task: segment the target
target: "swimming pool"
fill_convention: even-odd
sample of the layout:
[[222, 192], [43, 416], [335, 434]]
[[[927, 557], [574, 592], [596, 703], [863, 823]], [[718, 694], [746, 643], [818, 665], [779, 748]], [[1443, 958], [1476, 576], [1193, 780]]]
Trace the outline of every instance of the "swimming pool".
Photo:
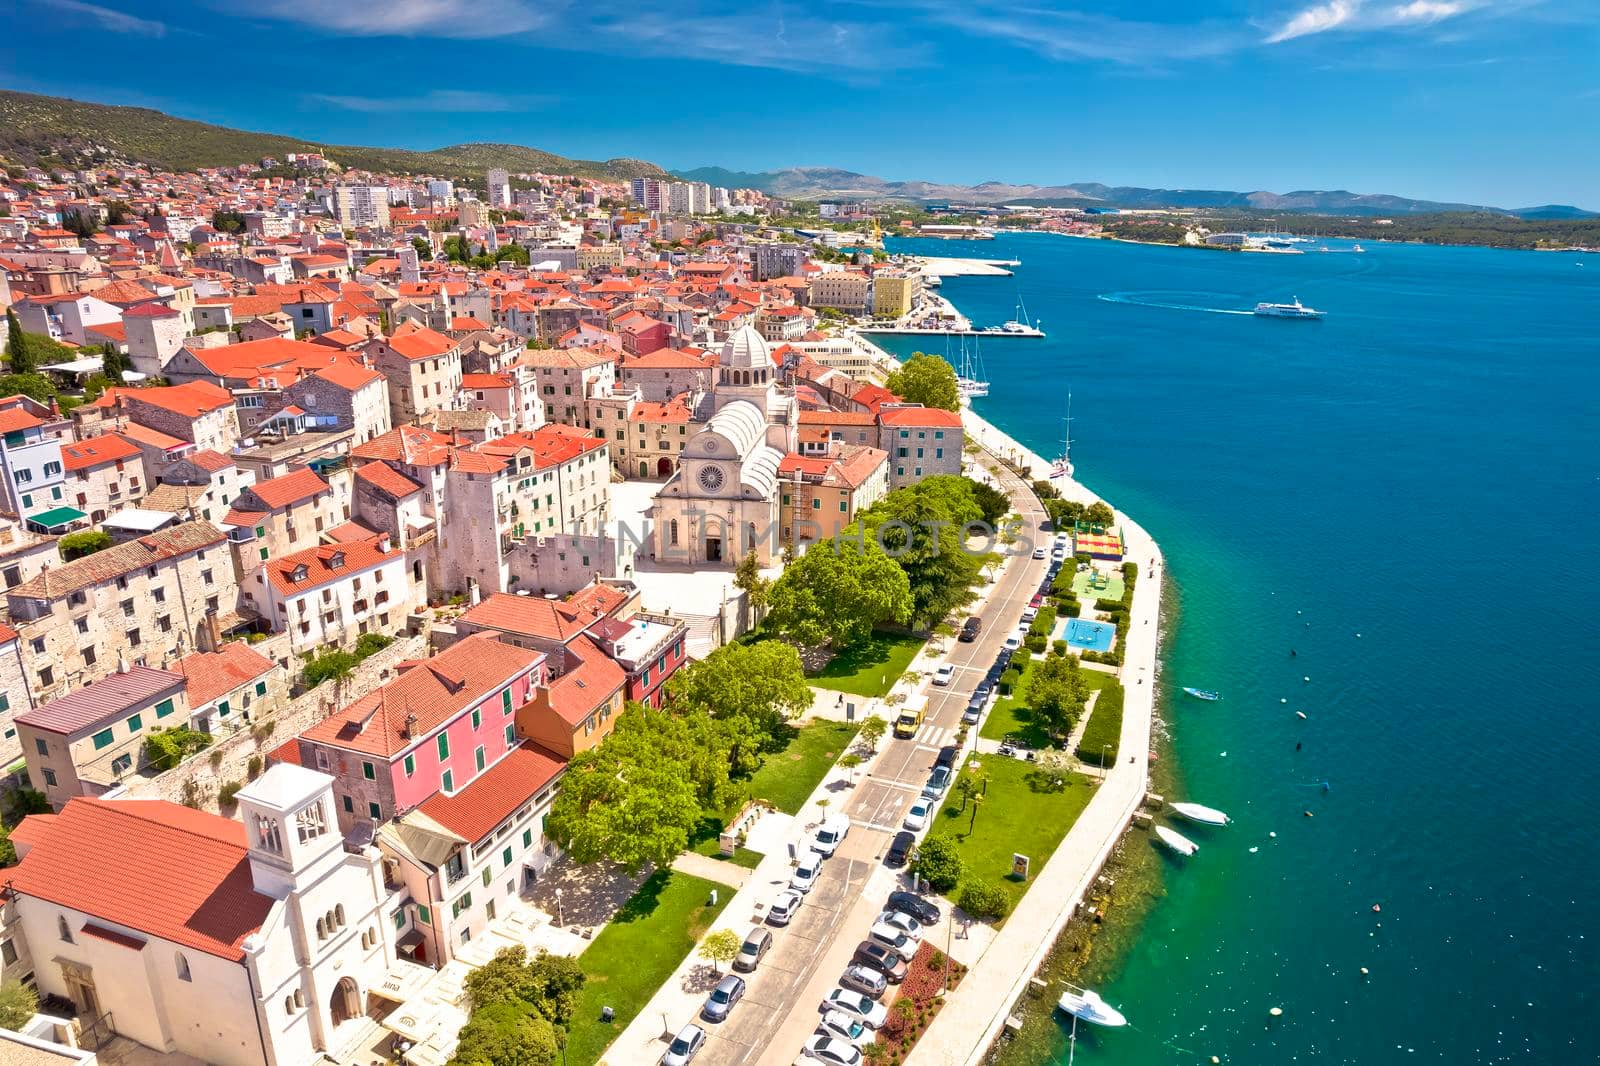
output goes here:
[[1068, 620], [1066, 631], [1066, 639], [1070, 647], [1099, 652], [1111, 650], [1116, 628], [1110, 623], [1073, 618]]

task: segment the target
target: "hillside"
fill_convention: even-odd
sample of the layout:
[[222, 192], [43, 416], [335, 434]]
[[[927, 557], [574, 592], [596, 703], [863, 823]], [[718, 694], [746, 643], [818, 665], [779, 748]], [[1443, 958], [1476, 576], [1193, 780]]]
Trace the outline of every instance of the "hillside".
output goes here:
[[614, 179], [665, 175], [659, 166], [627, 157], [601, 161], [575, 160], [525, 146], [493, 144], [464, 144], [426, 151], [325, 144], [282, 135], [238, 130], [171, 116], [151, 109], [106, 105], [0, 90], [0, 154], [25, 161], [66, 149], [107, 151], [133, 160], [175, 170], [234, 165], [293, 152], [320, 152], [341, 165], [387, 174], [429, 174], [480, 181], [489, 166], [501, 166], [512, 171], [532, 171]]

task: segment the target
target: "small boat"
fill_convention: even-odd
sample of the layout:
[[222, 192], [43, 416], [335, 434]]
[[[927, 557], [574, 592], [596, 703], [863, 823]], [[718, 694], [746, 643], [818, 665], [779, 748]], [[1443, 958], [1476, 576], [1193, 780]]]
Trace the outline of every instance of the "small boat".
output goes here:
[[1221, 699], [1220, 693], [1213, 690], [1204, 689], [1192, 687], [1184, 687], [1183, 692], [1192, 697], [1207, 701], [1217, 701]]
[[1104, 1001], [1095, 991], [1068, 986], [1058, 1001], [1059, 1009], [1081, 1020], [1106, 1027], [1120, 1027], [1128, 1024], [1124, 1015]]
[[1296, 296], [1292, 303], [1279, 303], [1261, 302], [1256, 305], [1253, 312], [1256, 316], [1296, 319], [1321, 319], [1326, 313], [1303, 305]]
[[1154, 831], [1158, 840], [1172, 851], [1185, 857], [1192, 856], [1198, 852], [1199, 846], [1192, 841], [1175, 831], [1165, 826], [1156, 826]]
[[1176, 813], [1187, 820], [1202, 824], [1217, 826], [1223, 826], [1229, 824], [1230, 820], [1226, 814], [1218, 810], [1194, 803], [1180, 802], [1175, 802], [1170, 805]]

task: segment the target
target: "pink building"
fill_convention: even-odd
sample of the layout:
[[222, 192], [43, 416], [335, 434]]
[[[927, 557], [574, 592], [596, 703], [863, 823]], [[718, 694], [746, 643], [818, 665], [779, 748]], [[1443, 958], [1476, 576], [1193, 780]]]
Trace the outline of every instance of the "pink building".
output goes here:
[[397, 678], [336, 712], [299, 735], [298, 753], [301, 764], [334, 776], [335, 803], [342, 831], [365, 819], [381, 823], [415, 808], [437, 793], [453, 796], [518, 746], [514, 715], [545, 681], [545, 655], [480, 634], [466, 638], [433, 658], [404, 664]]

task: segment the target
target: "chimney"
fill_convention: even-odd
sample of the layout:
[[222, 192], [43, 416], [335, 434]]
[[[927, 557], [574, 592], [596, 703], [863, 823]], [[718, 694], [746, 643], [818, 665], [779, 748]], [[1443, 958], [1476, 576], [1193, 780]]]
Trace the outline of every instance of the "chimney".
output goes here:
[[205, 645], [202, 650], [212, 652], [220, 651], [222, 644], [217, 610], [207, 610], [202, 622], [202, 631]]
[[117, 674], [128, 673], [129, 667], [126, 656], [125, 651], [119, 650], [117, 657]]

